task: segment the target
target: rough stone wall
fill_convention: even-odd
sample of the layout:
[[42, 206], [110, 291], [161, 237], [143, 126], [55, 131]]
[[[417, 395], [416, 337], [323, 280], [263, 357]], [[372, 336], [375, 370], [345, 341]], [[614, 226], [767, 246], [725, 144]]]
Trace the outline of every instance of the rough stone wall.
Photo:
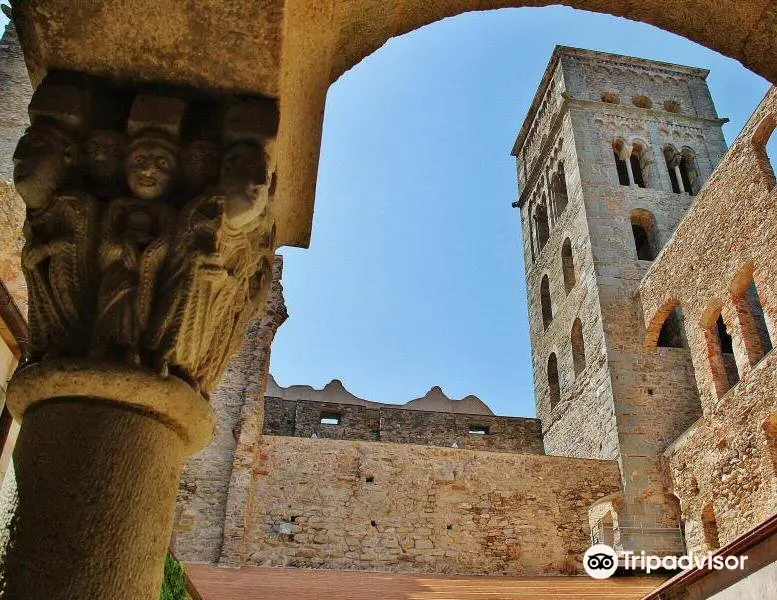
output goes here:
[[185, 561], [233, 564], [241, 560], [248, 489], [261, 436], [264, 404], [263, 400], [269, 368], [271, 342], [277, 330], [287, 317], [281, 288], [282, 258], [276, 257], [271, 291], [264, 316], [250, 325], [245, 335], [244, 345], [229, 365], [210, 400], [217, 417], [217, 431], [214, 440], [203, 450], [189, 459], [184, 470], [178, 495], [172, 545], [178, 558]]
[[[530, 220], [533, 208], [540, 199], [550, 193], [547, 179], [535, 175], [532, 186], [522, 192], [527, 199], [522, 205], [522, 216], [530, 328], [537, 413], [542, 422], [545, 448], [549, 454], [594, 458], [612, 459], [617, 457], [617, 439], [599, 302], [596, 278], [583, 196], [583, 186], [572, 120], [567, 108], [559, 108], [558, 124], [551, 133], [551, 143], [559, 149], [556, 155], [564, 159], [568, 201], [566, 208], [553, 222], [548, 240], [543, 249], [532, 259]], [[586, 368], [581, 374], [575, 375], [570, 337], [573, 324], [578, 317], [582, 321], [584, 331]], [[561, 253], [563, 243], [568, 237], [571, 243], [576, 283], [567, 295], [564, 284]], [[552, 407], [548, 382], [548, 359], [552, 352], [557, 356], [560, 392], [560, 401]], [[541, 303], [541, 281], [548, 276], [553, 318], [546, 331], [543, 322]], [[552, 163], [552, 157], [546, 155], [545, 162]]]
[[598, 499], [619, 491], [619, 474], [616, 462], [378, 443], [265, 436], [251, 496], [248, 564], [254, 565], [438, 573], [506, 574], [579, 573], [582, 555], [590, 542], [586, 508]]
[[[710, 546], [710, 526], [706, 541], [702, 513], [714, 518], [720, 545], [727, 542], [777, 511], [777, 481], [775, 471], [777, 425], [773, 416], [777, 414], [775, 360], [773, 352], [758, 362], [752, 361], [748, 348], [753, 342], [753, 333], [739, 308], [737, 283], [753, 277], [762, 303], [771, 340], [777, 341], [777, 286], [774, 213], [777, 198], [774, 173], [763, 148], [777, 121], [777, 91], [772, 88], [697, 198], [673, 236], [638, 287], [648, 348], [654, 348], [663, 322], [674, 306], [680, 306], [685, 316], [686, 331], [704, 415], [665, 452], [672, 488], [679, 498], [690, 548], [697, 550]], [[715, 362], [715, 339], [708, 332], [720, 312], [731, 335], [740, 382], [727, 391], [719, 385], [725, 366]]]
[[27, 311], [27, 288], [21, 271], [20, 260], [23, 243], [22, 227], [25, 215], [25, 208], [23, 202], [11, 185], [13, 167], [12, 156], [17, 142], [28, 123], [27, 107], [32, 95], [32, 89], [16, 31], [13, 22], [9, 21], [0, 43], [0, 137], [0, 222], [4, 224], [0, 229], [0, 277], [24, 315]]
[[22, 51], [13, 21], [9, 21], [0, 42], [0, 97], [2, 101], [2, 111], [0, 111], [0, 180], [8, 181], [12, 179], [13, 166], [12, 157], [17, 142], [29, 124], [27, 107], [32, 95], [32, 89]]
[[[347, 404], [284, 400], [279, 398], [265, 397], [265, 419], [263, 433], [267, 435], [326, 438], [429, 445], [476, 449], [486, 449], [536, 454], [543, 454], [543, 449], [540, 422], [536, 419], [446, 413], [383, 407], [373, 408]], [[324, 415], [339, 415], [339, 424], [325, 424], [320, 421]], [[487, 428], [487, 434], [469, 433], [474, 426]]]

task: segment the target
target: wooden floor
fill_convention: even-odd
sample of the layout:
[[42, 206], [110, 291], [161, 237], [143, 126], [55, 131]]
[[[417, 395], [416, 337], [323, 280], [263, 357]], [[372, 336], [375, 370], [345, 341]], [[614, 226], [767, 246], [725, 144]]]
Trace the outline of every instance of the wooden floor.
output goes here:
[[526, 600], [533, 599], [552, 600], [598, 599], [615, 600], [638, 600], [663, 582], [663, 578], [643, 577], [624, 577], [598, 581], [585, 576], [573, 577], [488, 577], [428, 576], [382, 573], [301, 570], [252, 567], [229, 569], [205, 565], [185, 565], [186, 571], [202, 600]]

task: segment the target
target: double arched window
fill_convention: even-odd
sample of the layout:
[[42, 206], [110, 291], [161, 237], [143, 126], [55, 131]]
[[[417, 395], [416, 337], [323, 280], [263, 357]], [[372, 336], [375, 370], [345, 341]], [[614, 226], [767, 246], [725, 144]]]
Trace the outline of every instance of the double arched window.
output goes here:
[[700, 178], [695, 155], [693, 151], [689, 148], [684, 148], [680, 151], [676, 150], [674, 146], [669, 145], [664, 148], [663, 152], [673, 192], [678, 193], [685, 192], [692, 196], [696, 194], [700, 187]]
[[650, 155], [647, 145], [640, 141], [634, 141], [629, 147], [622, 139], [618, 138], [613, 141], [612, 145], [613, 153], [619, 184], [626, 186], [635, 185], [641, 188], [648, 187], [648, 183], [650, 179], [651, 164]]

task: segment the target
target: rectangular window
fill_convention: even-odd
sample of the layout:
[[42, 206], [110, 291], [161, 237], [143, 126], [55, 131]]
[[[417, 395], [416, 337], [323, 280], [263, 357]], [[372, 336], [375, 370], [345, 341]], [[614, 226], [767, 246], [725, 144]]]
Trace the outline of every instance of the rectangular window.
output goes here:
[[320, 423], [327, 425], [341, 425], [341, 415], [338, 413], [321, 413]]
[[488, 435], [489, 431], [489, 427], [487, 426], [474, 425], [469, 427], [469, 434], [476, 435]]

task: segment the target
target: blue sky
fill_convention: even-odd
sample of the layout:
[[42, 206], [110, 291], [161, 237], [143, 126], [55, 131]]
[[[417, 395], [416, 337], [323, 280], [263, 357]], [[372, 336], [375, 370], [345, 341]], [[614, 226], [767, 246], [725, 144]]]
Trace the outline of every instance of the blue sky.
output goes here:
[[558, 7], [470, 13], [440, 22], [393, 40], [341, 77], [330, 89], [327, 102], [312, 240], [309, 250], [284, 248], [285, 266], [283, 281], [290, 318], [280, 329], [273, 346], [271, 370], [281, 385], [307, 384], [319, 387], [337, 377], [356, 395], [380, 402], [406, 402], [438, 384], [452, 397], [477, 394], [498, 414], [534, 416], [534, 402], [523, 266], [518, 213], [509, 206], [516, 198], [515, 162], [509, 153], [554, 46], [562, 44], [710, 68], [709, 84], [720, 115], [732, 119], [724, 130], [730, 142], [768, 89], [767, 83], [735, 62], [680, 37], [628, 20]]
[[272, 351], [271, 371], [281, 385], [306, 384], [320, 387], [333, 378], [341, 378], [348, 389], [364, 399], [402, 403], [438, 385], [453, 398], [475, 393], [498, 414], [529, 416], [535, 415], [519, 218], [510, 205], [516, 198], [515, 162], [509, 153], [554, 46], [561, 44], [710, 68], [709, 82], [720, 115], [731, 119], [724, 132], [730, 142], [768, 89], [767, 83], [732, 60], [657, 28], [617, 18], [558, 7], [511, 9], [460, 15], [392, 40], [339, 79], [328, 92], [312, 241], [309, 250], [284, 249], [285, 265], [283, 281], [290, 318], [279, 330]]

